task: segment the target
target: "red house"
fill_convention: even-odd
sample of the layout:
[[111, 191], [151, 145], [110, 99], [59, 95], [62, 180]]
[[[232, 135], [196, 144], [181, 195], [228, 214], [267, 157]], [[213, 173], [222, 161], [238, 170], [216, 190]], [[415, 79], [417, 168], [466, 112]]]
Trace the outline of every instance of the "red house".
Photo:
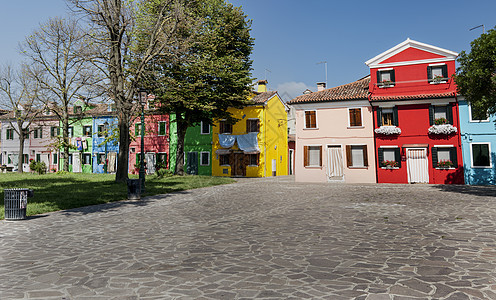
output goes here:
[[[145, 165], [147, 174], [152, 174], [156, 172], [157, 167], [168, 168], [170, 139], [169, 115], [161, 114], [156, 111], [153, 101], [154, 97], [149, 95], [148, 103], [145, 107], [145, 124], [144, 147]], [[141, 120], [140, 116], [136, 116], [130, 127], [131, 142], [129, 146], [130, 151], [129, 156], [129, 173], [138, 174], [141, 149]]]
[[454, 52], [408, 39], [402, 43], [365, 62], [370, 68], [369, 101], [373, 108], [374, 118], [374, 137], [376, 142], [377, 183], [429, 183], [433, 184], [464, 183], [461, 144], [459, 129], [459, 114], [455, 83], [452, 76], [455, 72], [455, 60], [458, 54]]

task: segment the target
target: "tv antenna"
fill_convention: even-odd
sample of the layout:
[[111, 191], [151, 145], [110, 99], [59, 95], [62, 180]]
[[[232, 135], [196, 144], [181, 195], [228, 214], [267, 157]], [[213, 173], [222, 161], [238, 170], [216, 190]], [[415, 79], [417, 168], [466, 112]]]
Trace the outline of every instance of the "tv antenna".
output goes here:
[[268, 69], [265, 69], [265, 78], [264, 78], [267, 82], [267, 72], [271, 73], [272, 71]]
[[485, 29], [484, 24], [480, 24], [482, 25], [479, 25], [468, 30], [471, 31], [478, 28], [482, 27], [483, 31], [483, 34], [485, 34]]
[[326, 87], [328, 83], [327, 80], [328, 82], [327, 73], [327, 61], [322, 61], [315, 64], [318, 64], [316, 65], [324, 64], [325, 66], [325, 79]]

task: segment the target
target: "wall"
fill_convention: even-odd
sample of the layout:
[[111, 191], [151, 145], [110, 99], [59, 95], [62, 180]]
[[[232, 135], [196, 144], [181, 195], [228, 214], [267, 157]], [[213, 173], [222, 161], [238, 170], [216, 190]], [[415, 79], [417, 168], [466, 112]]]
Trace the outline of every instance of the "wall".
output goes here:
[[[187, 160], [187, 152], [198, 152], [198, 175], [202, 175], [211, 176], [212, 174], [212, 126], [210, 126], [210, 134], [201, 134], [201, 124], [193, 127], [189, 127], [186, 132], [184, 144], [185, 160], [185, 171], [188, 163]], [[209, 164], [204, 166], [200, 165], [201, 157], [200, 159], [201, 152], [209, 152], [210, 157], [209, 160]]]

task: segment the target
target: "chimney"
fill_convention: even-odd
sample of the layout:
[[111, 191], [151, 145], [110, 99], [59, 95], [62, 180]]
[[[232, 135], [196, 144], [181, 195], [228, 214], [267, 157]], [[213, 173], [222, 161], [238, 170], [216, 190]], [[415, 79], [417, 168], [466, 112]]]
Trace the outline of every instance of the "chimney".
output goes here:
[[256, 91], [261, 92], [267, 92], [267, 85], [268, 81], [266, 80], [260, 80], [256, 83], [258, 83], [258, 90]]
[[312, 91], [308, 89], [306, 89], [303, 93], [304, 95], [312, 93]]
[[318, 81], [317, 86], [318, 91], [322, 91], [326, 89], [326, 83], [324, 82], [319, 82]]

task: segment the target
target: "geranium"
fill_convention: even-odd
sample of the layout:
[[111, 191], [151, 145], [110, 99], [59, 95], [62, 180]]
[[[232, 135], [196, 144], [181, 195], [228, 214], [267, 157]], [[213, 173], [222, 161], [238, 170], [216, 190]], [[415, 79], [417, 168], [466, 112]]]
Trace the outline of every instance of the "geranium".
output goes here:
[[394, 161], [386, 160], [384, 161], [380, 164], [384, 167], [390, 166], [392, 167], [396, 167], [398, 166], [398, 162]]
[[453, 166], [453, 163], [449, 160], [442, 160], [438, 162], [438, 167], [443, 168], [448, 168]]

